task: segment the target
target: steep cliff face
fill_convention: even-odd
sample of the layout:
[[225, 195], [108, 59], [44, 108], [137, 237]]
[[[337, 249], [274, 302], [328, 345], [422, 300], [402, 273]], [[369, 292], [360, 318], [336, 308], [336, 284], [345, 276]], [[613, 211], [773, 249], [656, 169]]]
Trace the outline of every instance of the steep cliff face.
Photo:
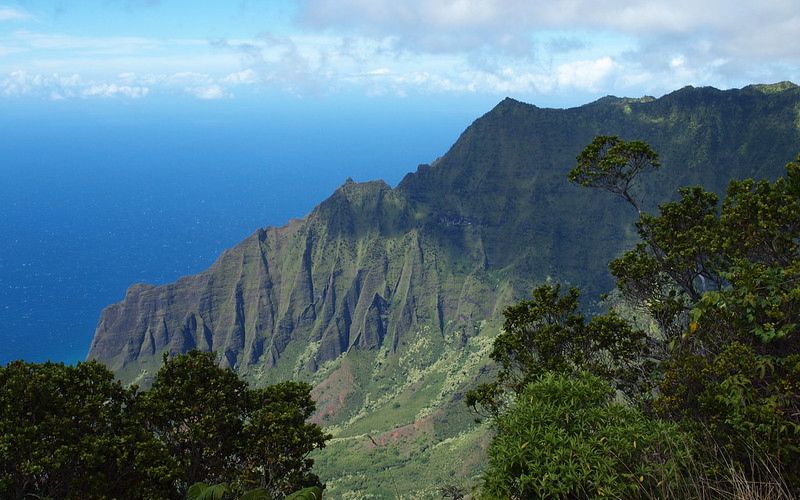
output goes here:
[[[800, 87], [788, 84], [727, 90], [685, 88], [658, 99], [605, 98], [582, 107], [564, 110], [544, 109], [507, 99], [473, 123], [442, 158], [411, 173], [394, 189], [382, 182], [346, 183], [305, 218], [278, 228], [262, 229], [222, 255], [209, 270], [164, 286], [133, 285], [122, 302], [104, 309], [88, 357], [106, 362], [123, 380], [147, 383], [165, 352], [183, 352], [193, 348], [217, 351], [221, 361], [257, 384], [293, 377], [313, 381], [319, 410], [316, 418], [337, 436], [317, 462], [333, 496], [349, 489], [371, 490], [376, 495], [430, 488], [453, 474], [468, 477], [478, 468], [486, 429], [475, 427], [460, 398], [486, 367], [487, 356], [504, 307], [523, 296], [535, 283], [551, 279], [581, 286], [589, 300], [612, 287], [605, 265], [633, 242], [633, 211], [607, 194], [570, 185], [565, 177], [579, 151], [598, 133], [647, 140], [662, 156], [663, 169], [645, 180], [637, 193], [650, 209], [673, 196], [678, 185], [701, 184], [719, 192], [734, 177], [778, 177], [784, 164], [800, 152]], [[395, 482], [392, 491], [377, 486]]]
[[[220, 353], [222, 363], [250, 376], [271, 380], [299, 373], [315, 373], [320, 365], [354, 349], [375, 350], [386, 344], [396, 353], [405, 334], [428, 324], [440, 335], [444, 335], [446, 320], [489, 317], [493, 304], [481, 302], [485, 294], [473, 297], [458, 290], [471, 273], [483, 270], [483, 254], [464, 243], [465, 255], [444, 255], [440, 248], [417, 223], [416, 216], [402, 195], [382, 182], [357, 183], [347, 182], [303, 220], [278, 228], [260, 230], [221, 256], [209, 270], [166, 286], [133, 285], [122, 302], [108, 307], [102, 314], [89, 357], [102, 360], [123, 377], [146, 382], [163, 352], [183, 352], [196, 348]], [[440, 224], [468, 238], [472, 228], [444, 220]], [[462, 301], [472, 302], [467, 313]], [[287, 354], [290, 343], [298, 344]]]

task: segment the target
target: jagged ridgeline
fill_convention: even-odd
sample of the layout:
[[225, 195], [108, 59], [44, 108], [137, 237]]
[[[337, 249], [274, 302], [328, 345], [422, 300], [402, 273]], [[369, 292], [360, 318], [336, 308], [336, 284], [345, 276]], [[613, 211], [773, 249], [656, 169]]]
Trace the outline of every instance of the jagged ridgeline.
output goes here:
[[122, 301], [103, 310], [88, 357], [106, 363], [125, 381], [147, 384], [165, 352], [183, 352], [193, 348], [217, 351], [222, 362], [256, 384], [297, 377], [315, 382], [319, 422], [330, 427], [336, 438], [317, 462], [333, 496], [358, 488], [381, 495], [436, 488], [446, 482], [464, 483], [480, 466], [480, 448], [485, 442], [485, 428], [475, 427], [460, 398], [481, 373], [504, 307], [524, 296], [535, 283], [553, 279], [582, 287], [588, 299], [613, 287], [606, 264], [632, 244], [634, 214], [627, 205], [603, 193], [570, 185], [565, 178], [578, 153], [598, 134], [645, 140], [661, 155], [663, 169], [645, 179], [638, 193], [649, 210], [673, 196], [678, 186], [700, 184], [720, 193], [732, 177], [776, 178], [800, 150], [800, 87], [785, 83], [725, 91], [688, 87], [659, 98], [607, 98], [573, 109], [544, 109], [507, 99], [473, 123], [443, 157], [407, 175], [395, 189], [380, 181], [362, 183], [346, 182], [307, 216], [279, 228], [263, 228], [221, 256], [209, 270], [164, 286], [133, 285]]

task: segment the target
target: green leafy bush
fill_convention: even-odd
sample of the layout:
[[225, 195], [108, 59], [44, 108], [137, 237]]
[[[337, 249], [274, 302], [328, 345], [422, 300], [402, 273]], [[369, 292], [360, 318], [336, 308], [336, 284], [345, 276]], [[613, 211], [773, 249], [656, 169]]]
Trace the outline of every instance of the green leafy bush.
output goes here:
[[672, 424], [649, 418], [634, 408], [614, 401], [614, 391], [609, 384], [598, 377], [585, 373], [576, 376], [548, 373], [525, 387], [511, 406], [496, 419], [497, 434], [489, 449], [489, 465], [485, 472], [482, 493], [486, 498], [511, 499], [546, 498], [582, 498], [600, 496], [615, 498], [631, 498], [652, 495], [665, 483], [677, 481], [682, 467], [688, 460], [687, 438]]

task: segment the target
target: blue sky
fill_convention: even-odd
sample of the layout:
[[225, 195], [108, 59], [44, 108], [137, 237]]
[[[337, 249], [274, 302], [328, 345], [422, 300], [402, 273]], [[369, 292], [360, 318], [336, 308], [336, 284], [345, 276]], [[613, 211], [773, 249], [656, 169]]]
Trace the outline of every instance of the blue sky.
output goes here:
[[181, 98], [228, 101], [250, 97], [333, 99], [344, 97], [400, 99], [413, 104], [416, 98], [452, 97], [490, 102], [508, 95], [541, 105], [572, 106], [603, 95], [659, 95], [686, 85], [711, 85], [721, 88], [738, 87], [752, 82], [800, 81], [800, 4], [797, 0], [755, 1], [652, 0], [638, 3], [609, 0], [540, 1], [536, 0], [405, 0], [191, 1], [185, 0], [0, 0], [0, 100], [157, 100]]

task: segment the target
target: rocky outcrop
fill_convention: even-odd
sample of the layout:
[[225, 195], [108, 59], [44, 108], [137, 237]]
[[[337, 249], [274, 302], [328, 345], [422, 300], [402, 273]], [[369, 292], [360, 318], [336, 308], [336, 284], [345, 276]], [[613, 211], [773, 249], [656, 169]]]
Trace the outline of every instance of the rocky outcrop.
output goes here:
[[[357, 183], [347, 182], [305, 219], [283, 227], [260, 230], [221, 256], [209, 270], [162, 287], [137, 284], [130, 287], [123, 302], [108, 307], [102, 313], [90, 353], [91, 358], [102, 360], [118, 373], [133, 373], [130, 369], [149, 368], [164, 353], [184, 352], [195, 348], [220, 352], [222, 364], [244, 372], [274, 368], [280, 362], [313, 372], [320, 365], [354, 349], [375, 350], [387, 343], [396, 351], [404, 335], [420, 324], [436, 324], [442, 335], [443, 317], [452, 315], [459, 302], [445, 297], [441, 273], [454, 275], [441, 260], [436, 245], [427, 240], [402, 196], [383, 182]], [[302, 360], [294, 349], [290, 360], [284, 355], [291, 342], [315, 347]], [[488, 317], [492, 303], [488, 303], [479, 314]]]

